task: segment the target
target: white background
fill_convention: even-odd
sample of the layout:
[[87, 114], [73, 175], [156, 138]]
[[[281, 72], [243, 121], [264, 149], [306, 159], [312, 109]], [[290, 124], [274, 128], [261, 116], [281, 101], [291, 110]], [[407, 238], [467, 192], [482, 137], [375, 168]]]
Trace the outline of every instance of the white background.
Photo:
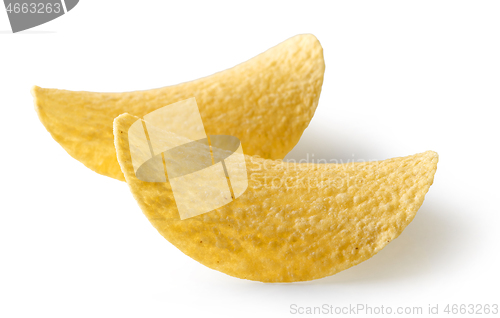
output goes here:
[[[200, 2], [91, 0], [81, 1], [71, 12], [49, 23], [18, 34], [11, 34], [6, 12], [0, 9], [0, 92], [1, 122], [0, 317], [252, 317], [291, 317], [290, 305], [307, 306], [366, 304], [370, 306], [423, 306], [425, 314], [429, 304], [438, 305], [441, 312], [447, 304], [499, 304], [499, 199], [500, 14], [500, 1], [254, 1]], [[326, 70], [322, 94], [317, 112], [296, 148], [286, 157], [298, 159], [309, 157], [332, 159], [384, 159], [433, 150], [441, 155], [435, 181], [414, 221], [398, 238], [370, 260], [331, 277], [305, 283], [267, 284], [236, 279], [212, 270], [185, 256], [157, 233], [142, 214], [125, 183], [98, 175], [70, 157], [50, 136], [35, 114], [29, 87], [33, 86], [96, 91], [124, 91], [154, 88], [199, 78], [238, 64], [300, 32], [315, 34], [324, 47]]]

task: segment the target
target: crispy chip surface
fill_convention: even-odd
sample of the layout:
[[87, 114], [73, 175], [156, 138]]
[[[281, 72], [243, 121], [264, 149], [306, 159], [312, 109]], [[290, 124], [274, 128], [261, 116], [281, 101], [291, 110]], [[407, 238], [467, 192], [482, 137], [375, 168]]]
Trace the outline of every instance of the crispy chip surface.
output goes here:
[[207, 135], [231, 135], [240, 139], [247, 154], [272, 159], [282, 159], [296, 144], [313, 116], [319, 100], [325, 67], [322, 48], [318, 40], [312, 35], [306, 34], [293, 37], [246, 62], [225, 71], [187, 83], [152, 90], [121, 93], [106, 93], [78, 92], [54, 89], [46, 89], [35, 86], [32, 90], [35, 100], [35, 107], [41, 121], [52, 136], [70, 155], [94, 171], [113, 178], [124, 180], [123, 174], [117, 162], [112, 130], [114, 118], [126, 112], [136, 116], [141, 117], [161, 107], [192, 97], [196, 98]]
[[138, 118], [124, 113], [114, 120], [115, 144], [119, 163], [132, 193], [144, 213], [159, 233], [188, 256], [211, 268], [239, 278], [267, 282], [288, 282], [312, 280], [331, 275], [355, 265], [371, 257], [396, 238], [413, 219], [433, 181], [438, 161], [437, 153], [430, 151], [411, 156], [375, 162], [340, 164], [294, 164], [245, 156], [249, 183], [248, 188], [239, 198], [216, 210], [184, 220], [180, 220], [170, 184], [140, 181], [136, 177], [129, 150], [128, 129]]

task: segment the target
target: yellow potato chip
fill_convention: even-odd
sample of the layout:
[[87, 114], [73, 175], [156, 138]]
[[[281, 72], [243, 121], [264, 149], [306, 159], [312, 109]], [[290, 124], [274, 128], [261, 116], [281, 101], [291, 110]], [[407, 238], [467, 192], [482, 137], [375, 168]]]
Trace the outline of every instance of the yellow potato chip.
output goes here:
[[[371, 257], [396, 238], [413, 219], [433, 181], [438, 161], [437, 153], [430, 151], [411, 156], [375, 162], [340, 164], [294, 164], [245, 156], [246, 166], [248, 173], [248, 189], [233, 201], [213, 211], [182, 220], [179, 215], [170, 182], [143, 182], [136, 177], [129, 149], [128, 128], [139, 119], [126, 113], [114, 119], [115, 144], [119, 163], [132, 193], [144, 213], [156, 229], [168, 240], [187, 255], [208, 267], [239, 278], [267, 282], [288, 282], [312, 280], [331, 275], [355, 265]], [[194, 180], [193, 190], [198, 186]]]
[[94, 171], [113, 178], [125, 180], [118, 164], [113, 143], [112, 125], [115, 117], [125, 112], [141, 117], [161, 107], [192, 97], [196, 98], [207, 135], [231, 135], [240, 139], [247, 154], [273, 159], [281, 159], [295, 146], [313, 116], [319, 100], [325, 67], [322, 48], [315, 36], [306, 34], [293, 37], [246, 62], [232, 68], [198, 80], [158, 89], [121, 93], [107, 93], [77, 92], [36, 87], [31, 90], [35, 100], [35, 107], [42, 122], [55, 140], [72, 156]]

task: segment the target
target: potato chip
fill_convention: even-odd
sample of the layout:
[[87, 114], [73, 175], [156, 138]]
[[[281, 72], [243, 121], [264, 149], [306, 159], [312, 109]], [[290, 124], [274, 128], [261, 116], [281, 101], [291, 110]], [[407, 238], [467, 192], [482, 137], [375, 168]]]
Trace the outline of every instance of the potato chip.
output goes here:
[[413, 219], [434, 179], [438, 158], [435, 152], [429, 151], [411, 156], [374, 162], [339, 164], [294, 164], [276, 160], [266, 160], [249, 156], [245, 157], [248, 174], [248, 188], [241, 196], [221, 208], [183, 220], [179, 216], [169, 182], [146, 182], [137, 179], [129, 150], [128, 129], [139, 118], [125, 113], [114, 120], [115, 144], [119, 163], [132, 193], [144, 213], [160, 234], [187, 255], [208, 267], [238, 278], [267, 282], [288, 282], [312, 280], [335, 274], [370, 258], [398, 236]]
[[319, 100], [325, 67], [322, 47], [316, 38], [311, 34], [296, 36], [244, 63], [219, 73], [190, 82], [158, 89], [121, 93], [107, 93], [77, 92], [36, 87], [32, 89], [39, 118], [56, 141], [73, 157], [95, 172], [120, 180], [125, 180], [117, 162], [112, 133], [113, 118], [125, 112], [141, 117], [161, 107], [192, 97], [196, 98], [207, 135], [231, 135], [240, 139], [247, 154], [273, 159], [281, 159], [295, 146], [313, 116]]

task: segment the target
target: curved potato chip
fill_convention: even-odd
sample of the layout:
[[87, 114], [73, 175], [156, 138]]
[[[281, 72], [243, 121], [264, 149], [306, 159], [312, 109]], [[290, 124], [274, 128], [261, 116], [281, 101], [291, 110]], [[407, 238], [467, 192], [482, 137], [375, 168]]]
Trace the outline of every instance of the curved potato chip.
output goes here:
[[161, 107], [192, 97], [196, 98], [207, 135], [231, 135], [240, 139], [247, 154], [273, 159], [281, 159], [295, 146], [313, 116], [319, 100], [325, 67], [322, 48], [318, 40], [312, 35], [306, 34], [293, 37], [246, 62], [219, 73], [187, 83], [152, 90], [121, 93], [107, 93], [77, 92], [36, 87], [32, 89], [39, 118], [55, 140], [73, 157], [95, 172], [120, 180], [125, 180], [118, 164], [113, 143], [112, 125], [115, 117], [125, 112], [141, 117]]
[[144, 213], [159, 233], [187, 255], [208, 267], [239, 278], [267, 282], [288, 282], [312, 280], [335, 274], [370, 258], [398, 236], [413, 219], [433, 181], [438, 161], [437, 153], [430, 151], [411, 156], [375, 162], [340, 164], [295, 164], [261, 159], [249, 156], [245, 157], [249, 183], [248, 188], [239, 198], [216, 210], [183, 220], [179, 216], [169, 182], [158, 183], [141, 181], [136, 178], [129, 149], [128, 129], [138, 118], [125, 113], [114, 120], [115, 144], [120, 165], [133, 195]]

